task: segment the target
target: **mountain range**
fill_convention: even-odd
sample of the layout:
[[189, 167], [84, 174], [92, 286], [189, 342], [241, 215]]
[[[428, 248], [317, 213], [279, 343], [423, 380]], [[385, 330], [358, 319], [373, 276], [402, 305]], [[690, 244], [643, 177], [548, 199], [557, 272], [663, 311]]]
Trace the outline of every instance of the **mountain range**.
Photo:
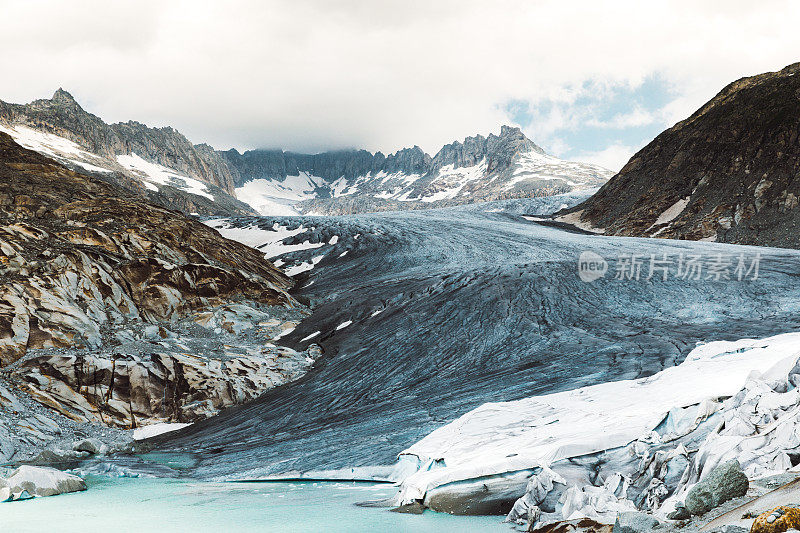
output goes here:
[[69, 93], [59, 88], [50, 99], [40, 99], [25, 105], [0, 102], [0, 130], [12, 136], [21, 145], [50, 157], [71, 168], [133, 191], [147, 200], [185, 212], [204, 215], [285, 214], [338, 214], [388, 210], [416, 209], [502, 199], [545, 196], [601, 186], [611, 176], [612, 172], [594, 165], [564, 161], [547, 154], [517, 128], [503, 125], [499, 135], [470, 137], [448, 144], [432, 157], [416, 146], [388, 155], [360, 150], [346, 150], [307, 154], [278, 150], [218, 151], [206, 144], [193, 144], [173, 127], [152, 128], [135, 121], [110, 124], [83, 109]]
[[332, 152], [311, 155], [273, 150], [254, 150], [241, 154], [233, 149], [222, 154], [238, 175], [236, 195], [264, 214], [346, 214], [371, 211], [417, 209], [503, 199], [545, 196], [598, 187], [610, 177], [611, 172], [595, 165], [565, 161], [550, 155], [525, 136], [519, 128], [503, 126], [499, 135], [467, 137], [464, 141], [447, 144], [432, 157], [416, 146], [386, 156], [380, 152], [371, 153], [364, 150]]
[[554, 217], [558, 220], [607, 235], [644, 236], [792, 247], [800, 247], [799, 175], [800, 87], [800, 62], [778, 71], [743, 78], [732, 83], [688, 118], [663, 132], [634, 156], [617, 175], [593, 165], [563, 161], [546, 153], [517, 128], [503, 125], [498, 135], [479, 135], [445, 145], [432, 157], [416, 146], [388, 155], [359, 149], [307, 154], [279, 150], [219, 151], [206, 144], [194, 145], [173, 128], [151, 128], [137, 122], [109, 124], [83, 109], [70, 94], [60, 88], [52, 97], [23, 105], [0, 102], [0, 129], [23, 145], [80, 172], [120, 186], [149, 201], [188, 213], [223, 216], [254, 215], [340, 214], [429, 208], [502, 199], [533, 197], [603, 187], [591, 199]]

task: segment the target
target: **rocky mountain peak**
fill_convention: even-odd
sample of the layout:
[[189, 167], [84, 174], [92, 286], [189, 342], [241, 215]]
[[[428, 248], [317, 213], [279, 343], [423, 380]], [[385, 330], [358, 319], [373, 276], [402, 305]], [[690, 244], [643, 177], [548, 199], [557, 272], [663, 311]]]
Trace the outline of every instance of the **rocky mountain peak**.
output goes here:
[[62, 106], [67, 106], [80, 108], [80, 106], [73, 96], [68, 92], [62, 88], [58, 88], [54, 93], [51, 99], [52, 103]]
[[544, 150], [537, 145], [524, 134], [520, 128], [515, 126], [502, 125], [500, 135], [496, 137], [492, 134], [488, 137], [490, 139], [494, 138], [498, 139], [498, 145], [504, 144], [510, 146], [512, 146], [520, 151], [535, 151], [544, 155]]
[[501, 132], [500, 136], [512, 135], [516, 134], [520, 134], [522, 133], [520, 128], [518, 127], [506, 125], [502, 125], [501, 128]]
[[532, 141], [526, 137], [519, 127], [503, 125], [500, 131], [500, 135], [491, 134], [487, 137], [480, 135], [465, 138], [463, 142], [456, 141], [444, 146], [434, 157], [432, 163], [434, 169], [439, 169], [450, 164], [455, 168], [473, 166], [486, 159], [489, 166], [489, 171], [499, 170], [510, 166], [513, 160], [518, 154], [534, 151], [542, 154], [546, 153]]
[[[251, 213], [246, 205], [236, 206], [231, 171], [217, 152], [206, 146], [195, 147], [186, 137], [170, 126], [154, 128], [133, 120], [108, 125], [99, 117], [83, 109], [71, 94], [60, 87], [50, 99], [40, 99], [27, 104], [15, 104], [0, 102], [0, 121], [12, 125], [20, 125], [59, 136], [75, 143], [88, 152], [108, 160], [114, 169], [119, 156], [134, 154], [148, 162], [160, 165], [219, 189], [226, 195], [223, 201], [236, 212]], [[187, 208], [192, 212], [205, 212], [207, 209], [198, 209], [194, 200], [177, 198], [171, 193], [158, 193], [167, 204], [182, 210]], [[123, 181], [129, 182], [138, 182], [140, 178], [128, 175]]]

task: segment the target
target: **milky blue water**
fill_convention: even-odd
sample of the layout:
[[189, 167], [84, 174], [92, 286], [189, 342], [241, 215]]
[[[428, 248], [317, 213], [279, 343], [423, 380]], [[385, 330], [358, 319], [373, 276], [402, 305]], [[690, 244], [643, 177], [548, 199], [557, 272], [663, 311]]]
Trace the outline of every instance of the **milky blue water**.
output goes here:
[[393, 495], [395, 488], [387, 484], [322, 482], [272, 483], [210, 483], [179, 480], [144, 478], [115, 478], [88, 476], [89, 491], [19, 502], [0, 504], [0, 530], [9, 532], [48, 531], [71, 532], [141, 532], [145, 531], [176, 532], [388, 532], [485, 533], [514, 531], [507, 525], [501, 524], [502, 517], [456, 517], [440, 513], [426, 512], [422, 515], [408, 515], [388, 512], [385, 508], [368, 508], [356, 506], [354, 502], [382, 499]]

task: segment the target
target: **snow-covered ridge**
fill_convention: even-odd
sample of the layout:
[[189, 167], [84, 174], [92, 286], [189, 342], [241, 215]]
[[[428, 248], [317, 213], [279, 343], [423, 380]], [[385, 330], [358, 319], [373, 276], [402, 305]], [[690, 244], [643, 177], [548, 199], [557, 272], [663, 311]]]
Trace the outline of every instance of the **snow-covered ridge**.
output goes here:
[[[379, 157], [361, 153], [358, 160], [347, 160], [341, 155], [337, 166], [324, 159], [314, 171], [324, 173], [325, 177], [295, 168], [295, 174], [274, 178], [265, 178], [249, 168], [244, 168], [237, 194], [239, 199], [249, 204], [263, 215], [284, 215], [311, 214], [316, 211], [315, 200], [323, 202], [323, 211], [329, 208], [331, 213], [337, 213], [336, 205], [345, 206], [345, 212], [360, 212], [372, 210], [377, 206], [388, 205], [393, 209], [428, 207], [537, 196], [544, 196], [599, 187], [612, 176], [612, 172], [595, 165], [566, 161], [545, 153], [517, 129], [504, 127], [500, 137], [493, 137], [493, 144], [481, 145], [487, 140], [481, 137], [468, 139], [470, 143], [447, 145], [433, 158], [424, 163], [405, 170], [377, 170], [364, 162], [363, 158]], [[262, 155], [268, 163], [277, 155], [270, 152]], [[379, 167], [386, 160], [381, 157], [371, 161]], [[349, 163], [361, 168], [355, 174]], [[257, 152], [251, 159], [260, 157]]]
[[210, 200], [215, 200], [206, 184], [168, 167], [147, 161], [135, 153], [119, 156], [114, 160], [89, 152], [73, 141], [60, 136], [21, 125], [5, 126], [0, 125], [0, 131], [7, 133], [21, 146], [40, 153], [68, 166], [73, 166], [91, 172], [110, 173], [124, 171], [140, 180], [145, 188], [157, 192], [160, 185], [167, 185]]
[[460, 201], [475, 202], [510, 196], [527, 196], [526, 191], [536, 191], [548, 186], [554, 191], [572, 190], [577, 191], [599, 186], [613, 174], [597, 166], [563, 160], [536, 150], [516, 154], [510, 168], [492, 172], [485, 157], [472, 166], [457, 166], [453, 163], [445, 165], [428, 175], [403, 173], [369, 172], [351, 179], [341, 177], [332, 182], [301, 171], [297, 176], [288, 176], [282, 181], [259, 178], [250, 180], [236, 190], [237, 197], [264, 215], [300, 215], [304, 209], [300, 202], [321, 198], [348, 199], [368, 198], [406, 203], [415, 202], [430, 204], [446, 201]]
[[54, 134], [44, 132], [21, 125], [11, 126], [0, 126], [0, 131], [8, 134], [19, 144], [27, 149], [35, 151], [64, 163], [72, 163], [92, 172], [113, 172], [107, 166], [107, 161], [103, 158], [87, 151], [72, 141]]

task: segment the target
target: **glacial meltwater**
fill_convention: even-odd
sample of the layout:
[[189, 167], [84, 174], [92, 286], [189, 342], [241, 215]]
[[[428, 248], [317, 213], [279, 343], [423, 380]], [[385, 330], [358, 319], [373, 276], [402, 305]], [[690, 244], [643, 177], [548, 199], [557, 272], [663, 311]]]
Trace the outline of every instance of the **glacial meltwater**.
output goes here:
[[4, 531], [20, 532], [57, 530], [61, 532], [111, 531], [118, 532], [160, 531], [235, 532], [417, 532], [455, 533], [512, 531], [501, 516], [481, 517], [460, 517], [426, 511], [422, 516], [394, 513], [385, 508], [361, 507], [354, 503], [387, 498], [397, 489], [389, 484], [341, 482], [296, 482], [214, 483], [158, 478], [119, 478], [88, 476], [86, 480], [89, 488], [84, 492], [3, 504], [0, 513], [0, 522]]

